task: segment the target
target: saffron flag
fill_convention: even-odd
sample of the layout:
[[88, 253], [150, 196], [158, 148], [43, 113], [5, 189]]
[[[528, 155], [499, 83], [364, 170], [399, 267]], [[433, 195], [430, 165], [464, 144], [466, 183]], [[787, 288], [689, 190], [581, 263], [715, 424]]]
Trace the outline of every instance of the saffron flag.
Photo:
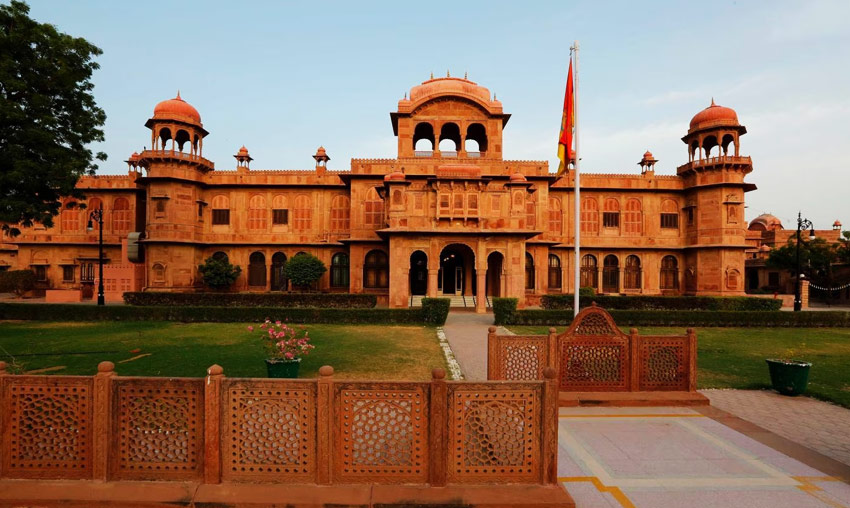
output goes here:
[[573, 82], [572, 58], [569, 67], [565, 95], [558, 149], [558, 155], [560, 162], [557, 176], [561, 176], [569, 165], [569, 163], [574, 161], [574, 154], [572, 141], [573, 137], [573, 131], [575, 127], [574, 97]]

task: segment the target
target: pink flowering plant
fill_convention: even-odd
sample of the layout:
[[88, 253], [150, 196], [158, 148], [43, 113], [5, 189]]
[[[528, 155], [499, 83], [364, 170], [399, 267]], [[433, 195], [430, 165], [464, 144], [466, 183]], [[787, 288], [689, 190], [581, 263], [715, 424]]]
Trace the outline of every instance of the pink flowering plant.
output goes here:
[[[269, 360], [298, 361], [302, 357], [307, 355], [316, 347], [310, 344], [310, 339], [306, 330], [303, 331], [287, 325], [279, 321], [272, 321], [267, 319], [258, 327], [261, 332], [260, 337], [263, 341], [267, 356]], [[255, 326], [247, 326], [250, 333], [255, 331]]]

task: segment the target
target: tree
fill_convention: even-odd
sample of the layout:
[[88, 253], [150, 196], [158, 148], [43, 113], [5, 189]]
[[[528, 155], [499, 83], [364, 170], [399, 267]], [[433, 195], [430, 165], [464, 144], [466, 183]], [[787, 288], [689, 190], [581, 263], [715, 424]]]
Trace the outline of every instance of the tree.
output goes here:
[[199, 268], [205, 285], [213, 289], [228, 289], [236, 280], [241, 272], [241, 267], [232, 265], [226, 257], [219, 258], [209, 257], [205, 261]]
[[842, 236], [839, 240], [838, 255], [840, 262], [850, 264], [850, 231], [843, 231]]
[[35, 273], [31, 270], [9, 270], [11, 271], [0, 272], [0, 293], [4, 293], [8, 292], [15, 293], [19, 298], [27, 292], [34, 289], [36, 281]]
[[287, 279], [295, 286], [304, 288], [310, 286], [317, 281], [328, 270], [323, 262], [315, 256], [306, 253], [296, 255], [285, 264], [285, 274]]
[[82, 193], [74, 187], [81, 176], [94, 173], [98, 166], [92, 160], [106, 161], [106, 156], [102, 151], [94, 155], [87, 145], [104, 140], [103, 125], [107, 115], [96, 105], [93, 95], [92, 72], [100, 67], [92, 58], [101, 54], [101, 50], [87, 41], [58, 31], [53, 25], [37, 22], [29, 17], [29, 6], [22, 1], [12, 0], [9, 5], [0, 5], [0, 125], [0, 210], [0, 222], [3, 230], [14, 236], [21, 233], [15, 225], [32, 226], [35, 222], [50, 227], [61, 206], [60, 198], [67, 197], [83, 198]]
[[[800, 265], [802, 273], [810, 278], [815, 277], [831, 278], [832, 265], [839, 260], [837, 244], [831, 244], [822, 238], [816, 238], [812, 240], [808, 240], [804, 237], [800, 244]], [[766, 263], [768, 267], [788, 270], [792, 275], [797, 276], [796, 245], [796, 237], [792, 236], [783, 247], [772, 249]]]

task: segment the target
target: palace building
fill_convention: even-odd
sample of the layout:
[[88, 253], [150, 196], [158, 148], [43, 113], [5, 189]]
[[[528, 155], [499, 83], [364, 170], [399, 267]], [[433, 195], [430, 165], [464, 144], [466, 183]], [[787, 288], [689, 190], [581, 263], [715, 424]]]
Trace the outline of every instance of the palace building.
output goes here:
[[288, 259], [305, 252], [319, 257], [329, 268], [315, 290], [333, 292], [372, 293], [391, 307], [416, 306], [420, 296], [452, 296], [455, 303], [484, 311], [494, 296], [518, 297], [521, 306], [536, 305], [544, 294], [573, 292], [574, 220], [581, 221], [581, 284], [606, 294], [743, 295], [747, 225], [744, 218], [744, 194], [756, 187], [744, 180], [752, 170], [751, 158], [741, 155], [740, 137], [747, 132], [734, 110], [713, 104], [695, 115], [682, 139], [684, 160], [673, 175], [655, 174], [656, 159], [647, 150], [633, 174], [581, 174], [581, 215], [574, 217], [573, 171], [557, 178], [546, 161], [503, 160], [503, 131], [511, 117], [486, 88], [466, 79], [450, 77], [428, 80], [412, 88], [389, 116], [399, 151], [393, 159], [352, 159], [348, 170], [329, 170], [329, 154], [320, 146], [313, 170], [260, 170], [249, 167], [252, 159], [244, 145], [235, 156], [235, 167], [220, 169], [202, 155], [206, 135], [199, 112], [179, 96], [157, 104], [148, 122], [151, 147], [128, 158], [129, 174], [83, 177], [78, 185], [86, 194], [85, 210], [67, 201], [53, 228], [24, 228], [21, 235], [0, 243], [0, 267], [34, 269], [43, 288], [90, 297], [97, 272], [97, 226], [90, 228], [90, 211], [103, 206], [107, 293], [116, 299], [126, 290], [193, 291], [203, 288], [198, 266], [209, 256], [224, 256], [244, 269], [233, 289], [240, 291], [289, 291], [282, 269]]

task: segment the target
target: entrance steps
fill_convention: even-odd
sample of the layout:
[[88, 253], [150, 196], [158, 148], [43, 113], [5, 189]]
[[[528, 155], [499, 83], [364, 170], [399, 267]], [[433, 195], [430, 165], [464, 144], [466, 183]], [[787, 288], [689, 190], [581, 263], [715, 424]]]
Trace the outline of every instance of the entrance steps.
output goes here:
[[[477, 302], [477, 296], [451, 295], [438, 295], [438, 298], [446, 298], [450, 299], [450, 308], [467, 308], [474, 309]], [[416, 295], [412, 295], [410, 299], [410, 307], [422, 307], [422, 300], [426, 296]], [[486, 305], [488, 309], [492, 306], [491, 299], [488, 295], [486, 298]]]

